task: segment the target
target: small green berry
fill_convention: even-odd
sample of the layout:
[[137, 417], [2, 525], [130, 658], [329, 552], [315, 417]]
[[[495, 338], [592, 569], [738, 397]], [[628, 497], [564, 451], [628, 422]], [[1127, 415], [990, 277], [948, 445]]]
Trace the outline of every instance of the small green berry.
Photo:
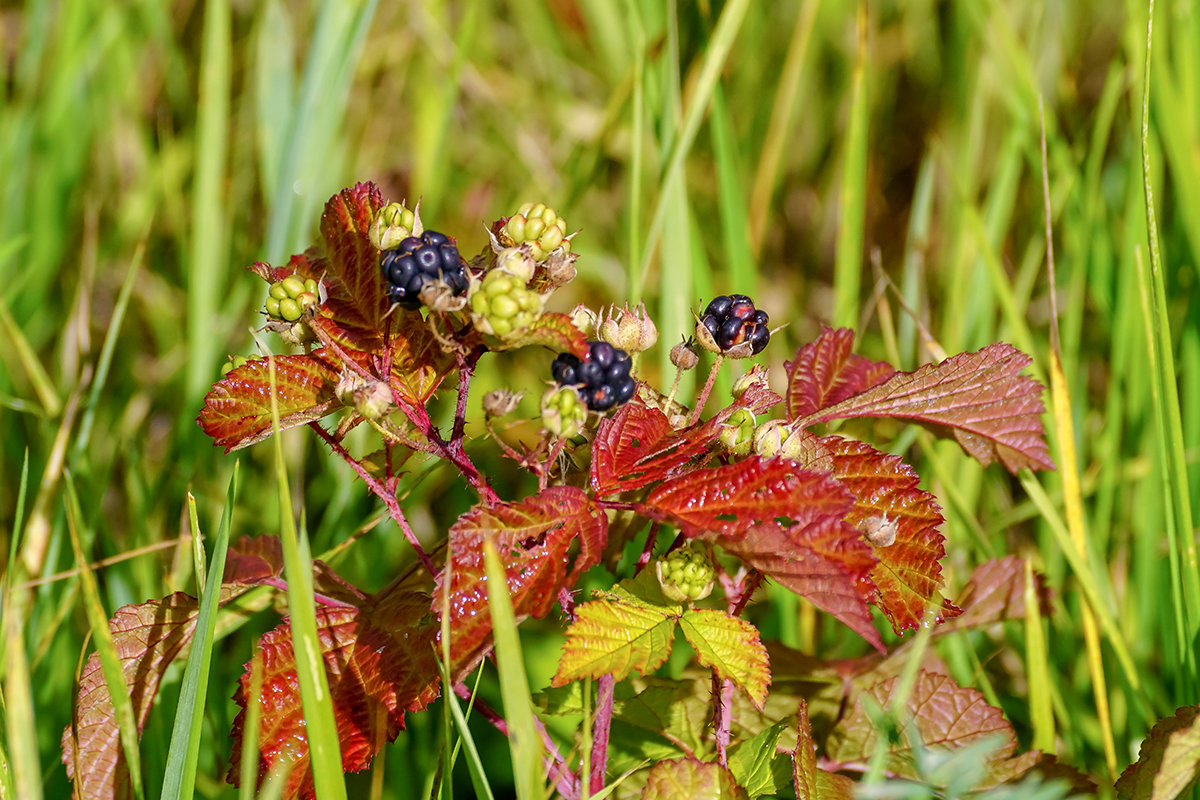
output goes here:
[[570, 249], [570, 241], [565, 238], [566, 230], [566, 223], [554, 210], [543, 203], [525, 203], [518, 209], [517, 213], [510, 217], [501, 229], [499, 236], [500, 242], [507, 247], [527, 245], [534, 261], [545, 261], [551, 253], [561, 248]]
[[554, 387], [544, 394], [541, 400], [541, 419], [546, 430], [557, 436], [567, 438], [574, 436], [581, 432], [586, 422], [588, 409], [575, 386]]
[[676, 602], [692, 602], [703, 599], [710, 594], [714, 586], [716, 574], [709, 554], [702, 544], [690, 542], [685, 546], [672, 551], [656, 561], [655, 570], [665, 597]]

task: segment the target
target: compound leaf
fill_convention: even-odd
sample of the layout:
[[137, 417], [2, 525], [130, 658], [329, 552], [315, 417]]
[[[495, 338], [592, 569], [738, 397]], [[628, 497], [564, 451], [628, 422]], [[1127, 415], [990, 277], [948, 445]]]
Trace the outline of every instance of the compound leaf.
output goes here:
[[[212, 387], [206, 396], [197, 423], [217, 444], [228, 452], [254, 444], [268, 437], [272, 429], [269, 359], [262, 356], [232, 370]], [[341, 368], [322, 349], [309, 354], [274, 356], [278, 411], [281, 430], [302, 425], [325, 416], [343, 405], [334, 394]]]
[[[336, 194], [327, 202], [320, 220], [320, 230], [324, 246], [327, 270], [323, 276], [328, 295], [323, 307], [342, 328], [376, 338], [390, 306], [379, 264], [379, 251], [371, 244], [368, 234], [374, 214], [383, 204], [381, 192], [373, 182], [361, 182]], [[361, 345], [359, 349], [372, 349]]]
[[900, 372], [873, 388], [801, 418], [800, 424], [806, 425], [838, 419], [865, 417], [887, 417], [908, 419], [923, 423], [940, 435], [952, 434], [965, 451], [985, 466], [997, 460], [1015, 474], [1020, 468], [1053, 469], [1040, 417], [1045, 409], [1040, 397], [1043, 387], [1036, 380], [1018, 374], [1032, 359], [1009, 344], [996, 343], [977, 352], [958, 354], [937, 364], [927, 364], [912, 372]]
[[691, 609], [684, 612], [679, 621], [681, 631], [694, 649], [701, 664], [712, 669], [718, 678], [731, 681], [747, 693], [757, 709], [762, 710], [767, 696], [767, 688], [770, 682], [770, 672], [767, 651], [761, 642], [758, 629], [744, 620], [716, 609]]
[[788, 418], [793, 420], [805, 418], [827, 407], [859, 394], [890, 378], [897, 370], [886, 362], [875, 362], [851, 352], [855, 332], [849, 329], [832, 329], [824, 326], [817, 339], [801, 348], [793, 361], [784, 363], [787, 377], [786, 406]]

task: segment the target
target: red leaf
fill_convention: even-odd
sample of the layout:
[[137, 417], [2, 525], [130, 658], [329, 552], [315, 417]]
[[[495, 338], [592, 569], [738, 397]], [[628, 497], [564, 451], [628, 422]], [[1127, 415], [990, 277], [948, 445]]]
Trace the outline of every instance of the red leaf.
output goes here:
[[607, 496], [634, 489], [671, 477], [683, 466], [707, 451], [708, 445], [719, 436], [719, 426], [708, 426], [675, 431], [663, 412], [634, 400], [621, 408], [615, 415], [600, 422], [592, 450], [591, 484], [598, 496]]
[[[365, 770], [384, 743], [393, 740], [403, 726], [405, 712], [421, 710], [438, 695], [437, 668], [432, 649], [436, 630], [428, 618], [428, 595], [422, 592], [396, 591], [377, 597], [366, 607], [321, 607], [316, 610], [318, 630], [334, 712], [345, 772]], [[287, 762], [291, 770], [282, 797], [313, 797], [313, 784], [290, 625], [285, 621], [261, 638], [252, 661], [248, 663], [235, 698], [242, 708], [233, 725], [233, 761], [227, 778], [235, 784], [239, 774], [241, 747], [252, 672], [256, 664], [262, 673], [259, 734], [260, 751], [259, 782]]]
[[491, 631], [482, 548], [483, 537], [492, 536], [506, 564], [507, 585], [518, 620], [527, 616], [544, 617], [551, 609], [561, 589], [572, 587], [582, 572], [597, 563], [607, 538], [607, 517], [581, 489], [565, 486], [549, 488], [521, 502], [478, 507], [460, 518], [451, 529], [449, 541], [450, 564], [439, 576], [431, 605], [436, 616], [442, 614], [444, 583], [448, 572], [453, 637], [451, 658], [455, 665], [470, 665], [486, 651]]
[[[261, 441], [269, 436], [272, 429], [270, 384], [268, 358], [256, 358], [232, 370], [209, 390], [197, 421], [204, 431], [214, 439], [214, 443], [229, 452]], [[341, 406], [334, 393], [340, 370], [322, 349], [308, 355], [274, 356], [278, 409], [281, 430], [302, 425], [322, 417]]]
[[966, 452], [986, 466], [998, 459], [1014, 474], [1021, 468], [1053, 469], [1040, 417], [1044, 410], [1040, 395], [1043, 387], [1036, 380], [1018, 374], [1032, 359], [1009, 344], [998, 343], [977, 352], [956, 355], [940, 363], [925, 365], [912, 372], [897, 373], [884, 383], [803, 418], [803, 426], [836, 419], [866, 417], [888, 417], [910, 419], [930, 426], [942, 436], [948, 429]]
[[1115, 786], [1119, 800], [1148, 800], [1152, 798], [1171, 798], [1185, 796], [1185, 792], [1194, 785], [1200, 772], [1200, 706], [1193, 705], [1178, 708], [1175, 714], [1156, 723], [1149, 734], [1140, 744], [1138, 760], [1123, 772]]
[[[401, 314], [390, 319], [391, 363], [391, 383], [401, 400], [415, 407], [424, 405], [454, 368], [455, 358], [453, 354], [444, 351], [421, 314]], [[328, 320], [320, 318], [314, 322], [319, 336], [330, 335], [345, 355], [367, 373], [382, 378], [383, 362], [381, 355], [354, 349], [354, 341], [338, 340], [342, 333]]]
[[325, 247], [328, 269], [324, 279], [329, 295], [325, 305], [339, 324], [352, 330], [380, 331], [384, 317], [391, 305], [387, 297], [379, 264], [379, 252], [370, 242], [368, 233], [374, 214], [383, 204], [381, 193], [376, 184], [365, 182], [343, 190], [328, 201], [321, 218], [320, 228]]
[[588, 353], [587, 337], [572, 321], [568, 315], [557, 312], [544, 312], [536, 318], [529, 328], [505, 340], [489, 339], [489, 341], [500, 343], [491, 349], [506, 350], [538, 345], [544, 346], [558, 352], [569, 352], [581, 358]]
[[940, 560], [945, 554], [944, 539], [938, 529], [944, 520], [933, 496], [918, 488], [919, 478], [913, 469], [896, 456], [882, 454], [863, 443], [832, 436], [820, 440], [832, 456], [834, 477], [854, 493], [857, 503], [845, 520], [861, 530], [872, 520], [886, 519], [897, 527], [893, 545], [872, 547], [877, 561], [870, 574], [871, 582], [859, 585], [869, 603], [873, 602], [887, 615], [896, 634], [916, 628], [924, 622], [927, 607], [936, 609], [938, 622], [962, 612], [938, 594], [942, 583]]
[[[987, 561], [976, 568], [956, 601], [964, 610], [963, 614], [949, 623], [947, 628], [956, 630], [965, 628], [990, 625], [1009, 619], [1024, 619], [1026, 614], [1025, 601], [1025, 559], [1014, 555]], [[1049, 591], [1041, 577], [1035, 574], [1035, 582], [1043, 615], [1050, 613]]]
[[882, 644], [858, 587], [876, 563], [870, 547], [861, 539], [859, 532], [842, 520], [853, 508], [853, 497], [846, 488], [822, 473], [797, 469], [788, 459], [765, 460], [753, 456], [742, 461], [714, 468], [694, 470], [664, 483], [652, 491], [638, 510], [648, 516], [677, 526], [688, 536], [711, 539], [776, 581], [830, 613], [882, 650]]
[[817, 339], [801, 348], [797, 353], [795, 360], [784, 364], [788, 380], [786, 396], [788, 418], [794, 420], [809, 416], [824, 408], [861, 393], [890, 378], [897, 370], [886, 362], [874, 362], [860, 355], [850, 353], [855, 333], [849, 329], [831, 329], [825, 326]]

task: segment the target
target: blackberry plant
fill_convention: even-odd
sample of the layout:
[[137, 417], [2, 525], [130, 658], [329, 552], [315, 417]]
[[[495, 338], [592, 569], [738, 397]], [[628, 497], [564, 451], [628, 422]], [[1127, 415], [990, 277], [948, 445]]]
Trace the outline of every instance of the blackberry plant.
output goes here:
[[437, 231], [426, 230], [419, 237], [411, 236], [401, 240], [395, 249], [383, 251], [380, 257], [380, 265], [388, 287], [388, 297], [403, 308], [416, 309], [422, 304], [421, 293], [429, 285], [439, 281], [446, 285], [454, 296], [466, 294], [469, 283], [466, 267], [453, 240]]

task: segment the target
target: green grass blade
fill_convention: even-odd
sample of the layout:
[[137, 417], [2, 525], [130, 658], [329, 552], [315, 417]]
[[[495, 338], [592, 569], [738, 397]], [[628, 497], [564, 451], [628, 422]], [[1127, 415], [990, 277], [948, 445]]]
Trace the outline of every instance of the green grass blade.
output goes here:
[[[467, 722], [456, 695], [450, 685], [450, 676], [444, 660], [445, 653], [438, 663], [443, 685], [442, 700], [447, 705], [453, 724], [466, 753], [466, 761], [469, 775], [476, 797], [494, 800], [494, 795], [491, 788], [476, 744], [470, 732]], [[444, 788], [451, 782], [451, 775], [447, 772], [442, 777]]]
[[4, 298], [0, 295], [0, 332], [5, 338], [7, 346], [14, 350], [18, 359], [25, 371], [37, 395], [45, 416], [54, 418], [62, 408], [62, 402], [53, 384], [42, 365], [36, 353], [12, 316]]
[[1043, 618], [1031, 561], [1025, 559], [1024, 592], [1025, 611], [1026, 665], [1030, 689], [1029, 711], [1033, 729], [1033, 746], [1047, 753], [1055, 753], [1057, 749], [1053, 712], [1050, 689], [1051, 683], [1051, 671], [1048, 656]]
[[316, 622], [314, 592], [312, 582], [313, 568], [307, 545], [307, 537], [299, 538], [292, 508], [278, 416], [275, 360], [270, 357], [270, 377], [275, 468], [281, 517], [280, 524], [291, 631], [295, 657], [317, 800], [343, 800], [347, 797], [337, 729]]
[[108, 624], [108, 619], [91, 566], [83, 552], [80, 535], [82, 515], [77, 494], [70, 473], [66, 471], [64, 478], [66, 493], [67, 525], [83, 592], [83, 603], [107, 688], [112, 700], [119, 727], [121, 744], [135, 798], [141, 800], [145, 798], [138, 737], [138, 729], [131, 698], [124, 678], [122, 664]]
[[[541, 800], [545, 795], [545, 781], [543, 767], [543, 746], [536, 727], [528, 681], [525, 670], [511, 599], [505, 591], [488, 591], [488, 603], [492, 621], [496, 657], [505, 717], [508, 725], [511, 753], [517, 797], [523, 800]], [[483, 545], [486, 574], [489, 587], [507, 587], [506, 575], [494, 542], [485, 537]]]
[[213, 335], [212, 326], [223, 298], [227, 267], [226, 202], [223, 188], [229, 123], [231, 71], [231, 16], [229, 0], [211, 0], [205, 4], [196, 149], [196, 171], [192, 205], [190, 263], [188, 268], [187, 321], [189, 352], [187, 372], [188, 398], [193, 400], [202, 396], [211, 378], [217, 359], [216, 348], [223, 338]]
[[[243, 731], [239, 777], [239, 800], [253, 800], [258, 777], [259, 761], [259, 733], [261, 713], [260, 700], [263, 686], [262, 663], [254, 658], [251, 662], [251, 677], [249, 690], [247, 694], [246, 716]], [[260, 798], [265, 797], [274, 777], [281, 777], [274, 775], [269, 776]], [[283, 780], [279, 780], [279, 785], [282, 792]]]
[[21, 586], [24, 574], [16, 555], [28, 489], [29, 455], [26, 447], [19, 486], [6, 572], [0, 579], [0, 597], [5, 598], [0, 628], [3, 632], [4, 674], [3, 706], [7, 751], [3, 754], [6, 762], [3, 769], [5, 789], [9, 797], [39, 800], [42, 796], [42, 777], [37, 748], [37, 730], [28, 659], [25, 647], [25, 633], [27, 618], [28, 590]]
[[238, 462], [235, 463], [227, 494], [225, 507], [213, 548], [192, 643], [184, 673], [167, 760], [167, 764], [161, 796], [164, 800], [193, 797], [213, 648], [214, 630], [238, 484]]
[[740, 176], [742, 171], [737, 145], [729, 117], [722, 88], [719, 84], [714, 90], [710, 128], [712, 133], [715, 165], [717, 172], [723, 262], [729, 274], [716, 276], [716, 293], [723, 293], [727, 290], [758, 297], [757, 266], [753, 258], [749, 237], [749, 226], [745, 198]]
[[868, 76], [870, 65], [867, 38], [867, 13], [865, 3], [860, 3], [857, 16], [858, 48], [852, 81], [849, 125], [846, 133], [839, 201], [839, 221], [835, 261], [833, 324], [838, 327], [858, 328], [860, 313], [860, 290], [863, 256], [866, 178], [870, 99]]

